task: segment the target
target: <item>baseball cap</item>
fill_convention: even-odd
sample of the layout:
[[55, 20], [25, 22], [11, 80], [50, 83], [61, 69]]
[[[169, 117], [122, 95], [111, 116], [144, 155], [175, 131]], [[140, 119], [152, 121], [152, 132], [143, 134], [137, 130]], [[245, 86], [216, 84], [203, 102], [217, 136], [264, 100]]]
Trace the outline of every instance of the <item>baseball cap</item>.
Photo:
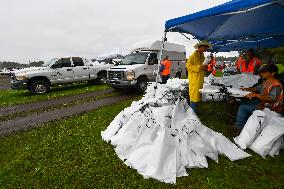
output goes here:
[[268, 64], [270, 65], [266, 65], [259, 70], [259, 73], [268, 72], [273, 73], [274, 71], [277, 75], [278, 71], [278, 67], [274, 64]]

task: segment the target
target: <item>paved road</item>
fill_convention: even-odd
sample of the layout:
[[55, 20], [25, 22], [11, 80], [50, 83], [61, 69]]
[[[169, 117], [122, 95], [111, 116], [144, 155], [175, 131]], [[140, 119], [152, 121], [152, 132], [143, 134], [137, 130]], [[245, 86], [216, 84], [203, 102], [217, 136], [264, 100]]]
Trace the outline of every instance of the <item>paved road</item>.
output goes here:
[[45, 100], [29, 104], [17, 105], [4, 107], [0, 108], [0, 117], [10, 115], [17, 113], [26, 111], [30, 111], [44, 108], [48, 108], [50, 107], [63, 105], [71, 102], [93, 97], [100, 96], [113, 92], [113, 89], [109, 89], [105, 90], [92, 92], [76, 95], [68, 96], [55, 99]]
[[[73, 104], [73, 106], [64, 107], [60, 108], [52, 109], [42, 112], [32, 112], [28, 116], [22, 117], [16, 116], [9, 120], [0, 121], [0, 136], [5, 136], [18, 131], [30, 129], [41, 125], [48, 122], [58, 120], [80, 114], [95, 110], [103, 106], [112, 104], [136, 97], [138, 95], [129, 93], [103, 98], [98, 100], [94, 100], [78, 104]], [[31, 111], [49, 107], [57, 106], [64, 103], [76, 101], [81, 100], [85, 98], [96, 97], [104, 95], [113, 91], [111, 89], [101, 91], [65, 97], [58, 99], [48, 100], [30, 104], [5, 107], [0, 109], [0, 117], [10, 115], [16, 115], [15, 113]]]

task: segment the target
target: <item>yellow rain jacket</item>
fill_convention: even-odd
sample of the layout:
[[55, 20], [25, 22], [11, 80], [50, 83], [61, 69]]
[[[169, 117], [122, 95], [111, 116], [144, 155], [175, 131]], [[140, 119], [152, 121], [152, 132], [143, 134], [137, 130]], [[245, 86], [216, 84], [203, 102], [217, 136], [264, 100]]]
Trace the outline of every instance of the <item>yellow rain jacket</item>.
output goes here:
[[189, 91], [190, 101], [195, 102], [199, 102], [201, 99], [201, 95], [199, 91], [203, 86], [204, 80], [204, 70], [202, 69], [202, 65], [205, 59], [204, 54], [196, 50], [188, 59], [186, 65], [186, 67], [188, 71], [189, 87]]

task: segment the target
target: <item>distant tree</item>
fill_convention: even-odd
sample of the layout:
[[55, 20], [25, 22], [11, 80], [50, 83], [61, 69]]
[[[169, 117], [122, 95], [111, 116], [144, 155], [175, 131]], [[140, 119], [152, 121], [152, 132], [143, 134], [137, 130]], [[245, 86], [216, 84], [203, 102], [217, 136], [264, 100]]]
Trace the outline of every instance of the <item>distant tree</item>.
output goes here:
[[4, 61], [0, 63], [0, 67], [3, 68], [21, 68], [28, 67], [28, 64], [21, 64], [16, 62]]
[[283, 64], [284, 66], [284, 47], [279, 47], [277, 48], [269, 48], [257, 49], [256, 52], [258, 56], [262, 61], [262, 63], [266, 64], [270, 62], [270, 63]]
[[269, 53], [270, 52], [272, 56], [275, 61], [275, 63], [284, 64], [284, 47], [277, 47], [279, 48], [275, 48], [269, 49]]
[[216, 59], [218, 61], [228, 61], [235, 62], [236, 61], [238, 57], [229, 57], [217, 56]]
[[30, 61], [29, 66], [34, 67], [38, 67], [42, 65], [43, 63], [44, 65], [44, 61], [33, 61], [35, 62], [31, 62]]

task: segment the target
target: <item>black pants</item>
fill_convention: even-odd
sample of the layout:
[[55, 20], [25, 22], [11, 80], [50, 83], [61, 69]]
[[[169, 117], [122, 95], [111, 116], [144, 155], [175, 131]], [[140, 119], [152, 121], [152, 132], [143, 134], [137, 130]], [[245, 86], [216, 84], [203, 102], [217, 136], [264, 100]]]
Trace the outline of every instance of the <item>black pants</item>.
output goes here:
[[164, 76], [163, 74], [162, 76], [162, 84], [166, 84], [168, 79], [169, 79], [170, 75]]

